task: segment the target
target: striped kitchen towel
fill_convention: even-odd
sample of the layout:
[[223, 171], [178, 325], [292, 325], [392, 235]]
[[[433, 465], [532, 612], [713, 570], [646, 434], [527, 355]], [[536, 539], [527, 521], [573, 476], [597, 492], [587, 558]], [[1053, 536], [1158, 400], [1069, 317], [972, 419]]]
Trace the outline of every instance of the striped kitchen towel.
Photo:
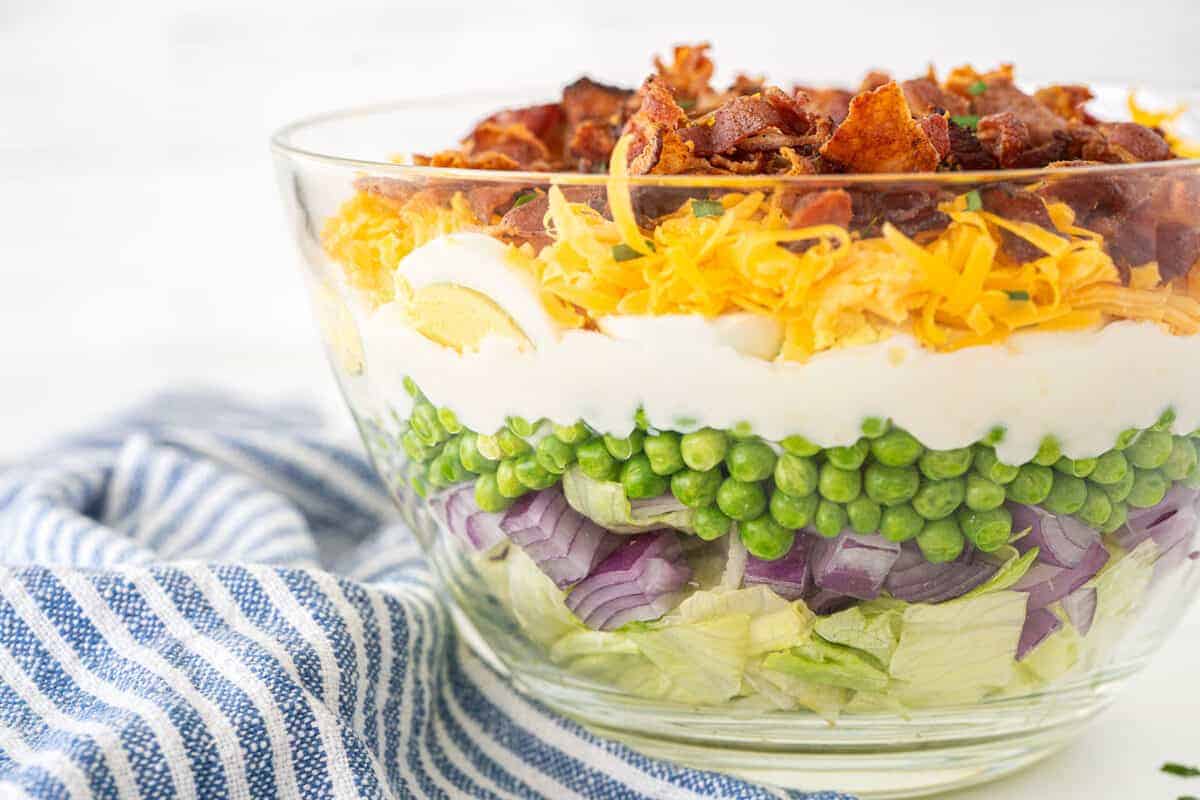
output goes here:
[[0, 797], [239, 798], [678, 798], [841, 797], [781, 792], [647, 758], [563, 719], [519, 694], [459, 642], [412, 537], [397, 523], [388, 497], [360, 455], [324, 440], [316, 415], [302, 408], [273, 408], [268, 415], [212, 395], [161, 396], [141, 409], [0, 474]]

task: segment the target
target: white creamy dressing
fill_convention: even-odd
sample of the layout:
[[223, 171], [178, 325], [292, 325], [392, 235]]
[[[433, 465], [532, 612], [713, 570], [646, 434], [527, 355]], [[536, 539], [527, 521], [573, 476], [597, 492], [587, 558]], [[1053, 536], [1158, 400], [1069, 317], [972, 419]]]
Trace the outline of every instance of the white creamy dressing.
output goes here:
[[[752, 323], [689, 316], [606, 319], [605, 332], [568, 330], [555, 337], [538, 336], [536, 351], [523, 351], [511, 340], [487, 337], [478, 352], [458, 353], [427, 340], [408, 326], [399, 307], [381, 306], [361, 323], [367, 373], [376, 402], [406, 414], [409, 401], [400, 380], [409, 375], [435, 404], [450, 407], [466, 427], [494, 432], [510, 414], [568, 424], [581, 418], [597, 430], [622, 436], [631, 432], [635, 412], [642, 407], [654, 427], [687, 431], [706, 426], [727, 429], [745, 421], [758, 434], [774, 441], [797, 433], [825, 447], [855, 442], [864, 417], [887, 417], [931, 448], [948, 449], [979, 441], [997, 424], [1008, 429], [996, 452], [1007, 463], [1023, 463], [1034, 455], [1043, 436], [1055, 434], [1068, 457], [1090, 457], [1110, 449], [1123, 429], [1149, 426], [1169, 407], [1177, 413], [1176, 431], [1200, 428], [1200, 336], [1175, 336], [1153, 323], [1117, 322], [1095, 331], [1019, 333], [1002, 344], [941, 353], [926, 350], [910, 337], [824, 352], [803, 363], [764, 360], [757, 355], [773, 333]], [[498, 257], [480, 248], [464, 247], [452, 260], [469, 259], [479, 271], [479, 259]], [[444, 263], [441, 276], [463, 273], [467, 265]], [[493, 297], [502, 307], [509, 308], [509, 297]]]

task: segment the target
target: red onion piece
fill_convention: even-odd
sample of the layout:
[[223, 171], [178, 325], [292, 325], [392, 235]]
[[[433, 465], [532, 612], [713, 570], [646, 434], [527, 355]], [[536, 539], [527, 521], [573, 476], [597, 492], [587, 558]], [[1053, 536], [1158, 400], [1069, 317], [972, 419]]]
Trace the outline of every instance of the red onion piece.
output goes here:
[[561, 588], [585, 578], [593, 568], [621, 544], [622, 537], [611, 533], [569, 507], [560, 487], [556, 487], [520, 497], [503, 516], [498, 526], [516, 544]]
[[813, 547], [811, 567], [814, 581], [819, 588], [867, 601], [877, 597], [888, 574], [900, 555], [900, 544], [885, 539], [879, 534], [860, 534], [844, 530], [839, 536], [831, 539], [817, 538]]
[[1094, 623], [1098, 596], [1095, 587], [1083, 587], [1068, 595], [1062, 599], [1061, 604], [1071, 624], [1081, 636], [1086, 636]]
[[1045, 608], [1033, 609], [1027, 616], [1019, 640], [1016, 657], [1018, 661], [1022, 660], [1036, 647], [1061, 628], [1062, 622], [1054, 613]]
[[504, 513], [492, 513], [480, 511], [474, 500], [474, 489], [470, 485], [449, 490], [430, 499], [430, 506], [436, 518], [456, 537], [476, 551], [486, 551], [506, 538], [499, 525]]
[[500, 542], [506, 540], [506, 536], [500, 526], [504, 516], [504, 512], [493, 512], [477, 511], [466, 518], [466, 531], [468, 539], [477, 550], [487, 550]]
[[1071, 568], [1058, 567], [1043, 563], [1035, 563], [1024, 576], [1013, 585], [1012, 590], [1028, 592], [1029, 596], [1027, 608], [1031, 610], [1042, 609], [1074, 592], [1094, 576], [1108, 562], [1109, 554], [1107, 550], [1100, 542], [1096, 542], [1088, 551], [1078, 566]]
[[1147, 509], [1131, 509], [1126, 524], [1114, 534], [1116, 540], [1125, 550], [1131, 550], [1152, 536], [1161, 549], [1168, 550], [1171, 545], [1195, 530], [1200, 520], [1197, 510], [1197, 502], [1200, 495], [1197, 491], [1177, 484], [1167, 494], [1161, 502]]
[[901, 548], [901, 554], [885, 580], [884, 587], [892, 597], [910, 602], [931, 603], [943, 602], [963, 595], [990, 579], [997, 571], [997, 565], [976, 557], [977, 553], [973, 548], [968, 548], [954, 561], [938, 564], [928, 562], [914, 543], [906, 541]]
[[805, 598], [805, 602], [809, 609], [815, 614], [822, 616], [833, 614], [850, 607], [856, 602], [854, 598], [834, 592], [820, 589], [810, 592], [809, 596]]
[[796, 538], [790, 551], [781, 558], [773, 561], [766, 561], [750, 556], [746, 560], [744, 579], [745, 585], [764, 584], [782, 597], [790, 601], [801, 598], [807, 591], [810, 583], [809, 560], [813, 536], [801, 532]]
[[1079, 565], [1088, 551], [1100, 538], [1100, 534], [1075, 518], [1065, 515], [1056, 515], [1039, 508], [1010, 502], [1007, 506], [1013, 517], [1013, 529], [1018, 532], [1030, 527], [1030, 532], [1013, 543], [1022, 554], [1035, 546], [1039, 548], [1038, 561], [1060, 567], [1072, 568]]
[[663, 530], [623, 538], [619, 546], [592, 570], [591, 574], [575, 586], [566, 599], [567, 606], [589, 627], [602, 630], [611, 630], [632, 621], [646, 621], [659, 618], [674, 606], [678, 598], [676, 593], [686, 584], [691, 574], [683, 555], [677, 533]]

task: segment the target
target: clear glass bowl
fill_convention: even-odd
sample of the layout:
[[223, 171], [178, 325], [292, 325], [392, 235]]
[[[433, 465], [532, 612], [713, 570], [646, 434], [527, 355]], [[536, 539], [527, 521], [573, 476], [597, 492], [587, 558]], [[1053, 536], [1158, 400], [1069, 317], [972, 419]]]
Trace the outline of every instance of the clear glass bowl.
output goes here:
[[470, 171], [399, 166], [385, 160], [398, 144], [429, 153], [499, 102], [491, 95], [330, 114], [288, 126], [273, 140], [280, 183], [331, 364], [375, 466], [424, 546], [466, 640], [532, 697], [644, 752], [781, 785], [900, 797], [967, 785], [1020, 768], [1066, 744], [1162, 644], [1195, 595], [1200, 361], [1200, 289], [1194, 269], [1200, 217], [1198, 161], [999, 172], [780, 178], [652, 177]]

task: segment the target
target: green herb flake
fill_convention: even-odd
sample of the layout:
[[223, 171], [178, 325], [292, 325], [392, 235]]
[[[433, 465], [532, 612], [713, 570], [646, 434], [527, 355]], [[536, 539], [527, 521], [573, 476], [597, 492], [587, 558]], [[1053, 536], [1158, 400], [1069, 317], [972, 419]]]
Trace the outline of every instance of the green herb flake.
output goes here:
[[1171, 762], [1167, 762], [1162, 765], [1161, 770], [1162, 772], [1180, 777], [1200, 777], [1200, 767], [1192, 766]]
[[972, 130], [977, 130], [980, 119], [978, 115], [966, 114], [968, 115], [952, 115], [950, 119], [955, 125]]
[[723, 215], [725, 211], [723, 204], [719, 201], [714, 200], [692, 199], [691, 204], [693, 215], [698, 218], [713, 217], [719, 217]]
[[[638, 259], [646, 254], [640, 253], [625, 243], [621, 243], [612, 247], [612, 255], [615, 261], [620, 262]], [[650, 252], [656, 251], [653, 243], [647, 241], [645, 242]]]
[[1186, 796], [1181, 796], [1176, 800], [1197, 800], [1199, 799], [1194, 796], [1190, 795]]
[[969, 211], [978, 211], [982, 209], [983, 205], [981, 196], [978, 190], [972, 190], [966, 194], [966, 209]]
[[968, 86], [967, 91], [973, 96], [978, 96], [986, 92], [988, 88], [987, 84], [982, 80], [977, 80]]
[[1030, 301], [1030, 296], [1028, 292], [1021, 290], [1006, 290], [1006, 293], [1010, 300], [1019, 301]]
[[677, 99], [677, 104], [681, 109], [686, 111], [693, 109], [696, 105], [697, 100], [690, 98]]
[[526, 204], [535, 199], [538, 196], [536, 191], [527, 191], [519, 195], [513, 203], [512, 208], [517, 208]]

